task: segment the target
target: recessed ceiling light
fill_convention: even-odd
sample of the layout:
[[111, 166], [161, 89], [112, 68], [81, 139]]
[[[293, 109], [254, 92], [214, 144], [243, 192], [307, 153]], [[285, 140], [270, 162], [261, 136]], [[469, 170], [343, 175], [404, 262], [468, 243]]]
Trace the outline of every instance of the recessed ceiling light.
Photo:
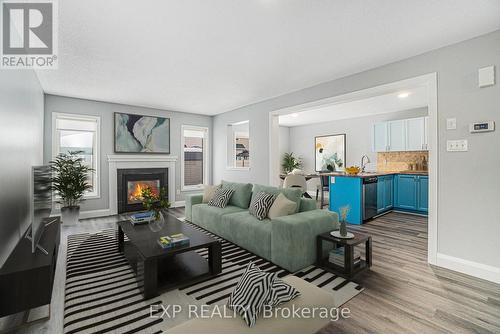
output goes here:
[[398, 94], [398, 98], [402, 99], [406, 98], [411, 94], [408, 92], [403, 92]]
[[298, 113], [294, 113], [290, 115], [295, 118], [299, 116], [299, 114]]

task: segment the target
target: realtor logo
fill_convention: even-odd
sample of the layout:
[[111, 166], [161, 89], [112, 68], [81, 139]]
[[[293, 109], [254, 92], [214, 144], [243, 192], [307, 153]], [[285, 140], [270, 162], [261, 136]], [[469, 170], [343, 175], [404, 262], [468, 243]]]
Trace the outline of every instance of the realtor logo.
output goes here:
[[27, 68], [57, 68], [57, 56], [55, 56], [57, 31], [56, 20], [56, 4], [52, 1], [36, 1], [25, 2], [18, 0], [6, 0], [2, 2], [1, 12], [2, 22], [2, 53], [1, 68], [8, 68], [18, 69]]

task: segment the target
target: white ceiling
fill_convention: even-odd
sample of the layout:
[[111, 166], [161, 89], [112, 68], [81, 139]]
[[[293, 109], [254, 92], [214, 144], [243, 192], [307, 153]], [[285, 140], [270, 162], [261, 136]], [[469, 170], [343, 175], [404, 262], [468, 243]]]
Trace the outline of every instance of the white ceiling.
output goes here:
[[[279, 125], [288, 127], [299, 126], [317, 123], [321, 123], [343, 119], [355, 118], [374, 115], [401, 111], [416, 108], [428, 106], [428, 100], [427, 89], [422, 87], [392, 93], [345, 103], [324, 106], [296, 113], [279, 116]], [[409, 94], [404, 99], [397, 96], [403, 93]]]
[[59, 70], [40, 71], [40, 79], [43, 89], [48, 93], [127, 104], [212, 115], [402, 59], [489, 32], [500, 29], [500, 0], [349, 0], [173, 0], [165, 1], [143, 0], [65, 0], [59, 2]]

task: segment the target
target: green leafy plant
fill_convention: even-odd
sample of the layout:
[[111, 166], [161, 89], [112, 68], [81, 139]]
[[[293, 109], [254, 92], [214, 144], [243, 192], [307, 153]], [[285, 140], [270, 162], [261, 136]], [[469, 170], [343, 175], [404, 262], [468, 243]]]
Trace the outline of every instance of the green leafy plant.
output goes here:
[[52, 161], [50, 161], [51, 169], [53, 174], [52, 183], [52, 189], [59, 195], [61, 199], [58, 203], [60, 203], [65, 207], [72, 207], [77, 206], [83, 199], [84, 193], [93, 187], [88, 182], [88, 174], [94, 171], [93, 169], [84, 164], [84, 160], [80, 155], [83, 151], [71, 151], [68, 153], [61, 153]]
[[295, 169], [298, 169], [302, 167], [302, 162], [300, 158], [294, 156], [293, 152], [289, 153], [288, 152], [284, 154], [281, 165], [284, 173], [289, 173]]
[[167, 199], [166, 194], [166, 190], [163, 186], [160, 190], [158, 195], [154, 193], [151, 187], [147, 187], [141, 190], [142, 203], [144, 207], [147, 211], [154, 211], [154, 215], [156, 220], [160, 219], [160, 213], [161, 211], [170, 207], [170, 204]]

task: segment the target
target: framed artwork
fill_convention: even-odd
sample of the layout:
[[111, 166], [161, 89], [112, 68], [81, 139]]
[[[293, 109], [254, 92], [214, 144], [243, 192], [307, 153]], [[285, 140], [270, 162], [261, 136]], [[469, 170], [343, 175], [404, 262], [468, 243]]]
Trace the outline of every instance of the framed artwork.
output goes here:
[[120, 113], [114, 113], [114, 151], [117, 153], [145, 153], [170, 154], [170, 119], [161, 117], [139, 115]]
[[319, 136], [315, 137], [315, 170], [318, 172], [325, 172], [342, 171], [345, 169], [346, 149], [346, 134], [339, 134], [335, 135]]

